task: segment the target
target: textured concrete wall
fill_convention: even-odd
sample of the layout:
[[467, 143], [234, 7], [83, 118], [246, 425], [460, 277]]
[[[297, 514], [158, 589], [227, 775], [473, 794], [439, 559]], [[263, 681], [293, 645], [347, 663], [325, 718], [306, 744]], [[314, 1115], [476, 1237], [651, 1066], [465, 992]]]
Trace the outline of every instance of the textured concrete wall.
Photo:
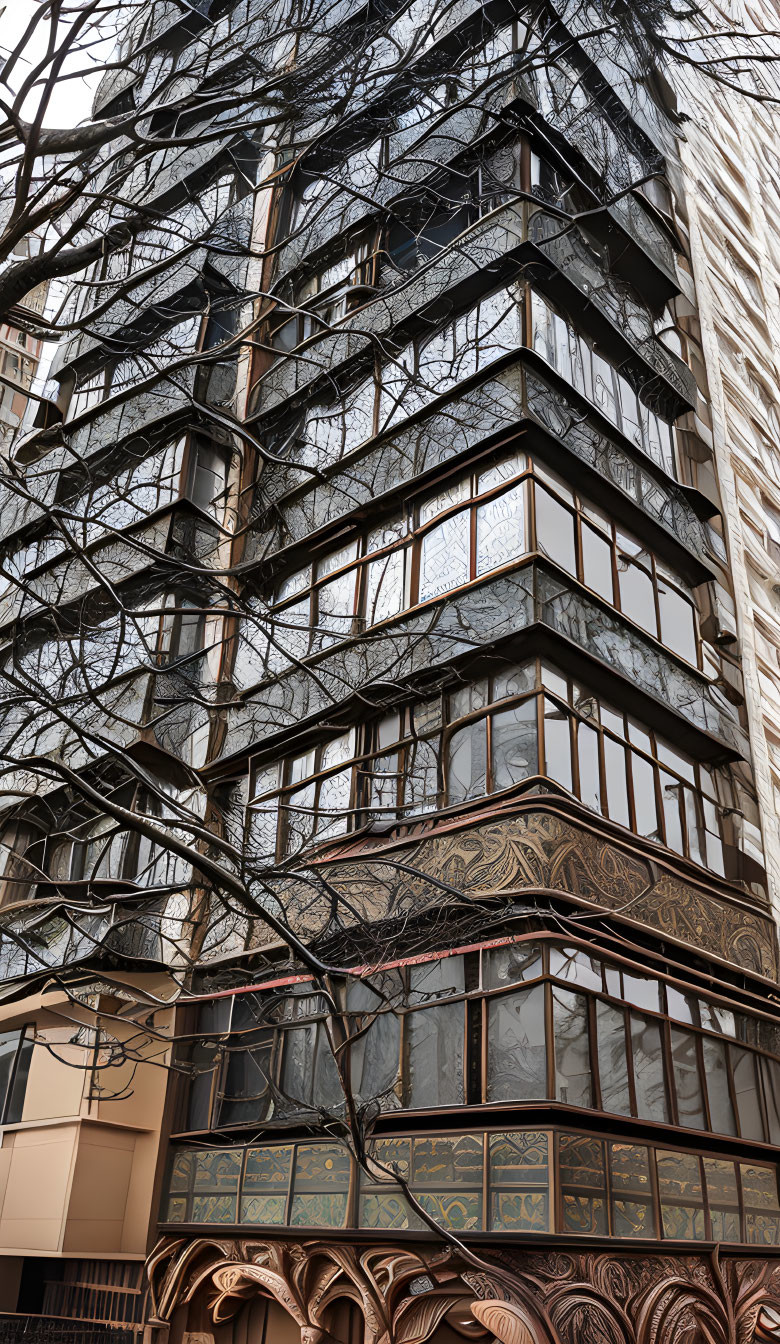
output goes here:
[[[775, 918], [780, 919], [780, 553], [780, 185], [780, 108], [760, 99], [780, 95], [780, 67], [762, 63], [739, 77], [759, 98], [744, 97], [686, 68], [675, 76], [680, 111], [688, 114], [680, 147], [692, 259], [712, 405], [714, 440], [732, 562], [754, 756]], [[780, 30], [780, 8], [775, 4], [746, 4], [736, 1], [709, 7], [716, 27], [728, 29], [741, 22], [748, 31]]]

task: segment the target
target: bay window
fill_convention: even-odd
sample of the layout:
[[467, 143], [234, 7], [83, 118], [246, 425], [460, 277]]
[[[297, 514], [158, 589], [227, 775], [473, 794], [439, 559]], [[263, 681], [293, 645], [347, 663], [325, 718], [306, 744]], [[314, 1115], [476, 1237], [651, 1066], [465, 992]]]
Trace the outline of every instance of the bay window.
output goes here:
[[768, 1143], [780, 1143], [777, 1100], [780, 1071], [777, 1032], [770, 1020], [733, 1010], [721, 1015], [719, 1004], [692, 991], [683, 1000], [675, 980], [656, 974], [639, 974], [633, 967], [548, 935], [460, 950], [408, 963], [400, 962], [350, 978], [332, 1002], [309, 981], [231, 996], [204, 1005], [193, 1047], [200, 1063], [191, 1086], [187, 1130], [294, 1121], [312, 1113], [342, 1114], [345, 1104], [342, 1074], [348, 1075], [352, 1094], [360, 1104], [378, 1104], [382, 1111], [447, 1109], [463, 1105], [496, 1106], [552, 1102], [667, 1126]]
[[455, 807], [495, 793], [503, 793], [536, 776], [551, 778], [593, 810], [723, 876], [736, 877], [739, 834], [731, 819], [739, 803], [731, 771], [697, 762], [650, 729], [545, 662], [531, 661], [398, 709], [296, 757], [256, 770], [250, 804], [250, 844], [257, 857], [293, 856], [315, 839], [321, 840], [371, 824], [391, 824], [444, 807]]

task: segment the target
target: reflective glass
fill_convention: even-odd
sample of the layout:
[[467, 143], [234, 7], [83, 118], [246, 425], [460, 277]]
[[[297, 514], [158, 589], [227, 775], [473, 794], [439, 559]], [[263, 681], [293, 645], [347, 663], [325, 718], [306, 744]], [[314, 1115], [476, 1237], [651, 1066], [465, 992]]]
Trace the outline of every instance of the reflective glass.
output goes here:
[[533, 697], [510, 709], [494, 713], [491, 718], [493, 789], [497, 791], [510, 786], [537, 772], [538, 764], [536, 709], [536, 698]]
[[697, 1128], [705, 1128], [706, 1124], [699, 1072], [695, 1034], [672, 1026], [671, 1033], [672, 1062], [677, 1100], [678, 1118], [681, 1125]]
[[563, 989], [558, 985], [552, 985], [552, 990], [555, 1054], [556, 1098], [566, 1104], [590, 1108], [592, 1104], [592, 1086], [589, 1043], [589, 1032], [587, 1000], [584, 996]]
[[638, 1116], [643, 1119], [659, 1122], [668, 1122], [669, 1118], [665, 1084], [661, 1026], [658, 1020], [632, 1012], [630, 1016], [631, 1040], [634, 1081]]
[[576, 576], [575, 527], [573, 514], [545, 489], [537, 484], [535, 488], [536, 531], [538, 550], [547, 555], [569, 574]]
[[448, 802], [453, 804], [484, 795], [487, 787], [486, 767], [487, 759], [486, 722], [484, 718], [467, 725], [453, 733], [449, 740], [447, 751], [447, 767], [446, 778]]
[[545, 1036], [544, 985], [538, 984], [528, 989], [490, 1000], [487, 1009], [488, 1035], [486, 1096], [488, 1101], [545, 1099], [548, 1094]]

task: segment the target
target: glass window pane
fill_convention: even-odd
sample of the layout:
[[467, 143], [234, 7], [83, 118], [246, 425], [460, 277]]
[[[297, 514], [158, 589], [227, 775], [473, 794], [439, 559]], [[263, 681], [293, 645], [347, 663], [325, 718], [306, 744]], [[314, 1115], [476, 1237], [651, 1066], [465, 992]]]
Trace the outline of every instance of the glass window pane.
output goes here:
[[760, 1105], [757, 1066], [757, 1058], [752, 1051], [742, 1049], [734, 1045], [729, 1045], [729, 1053], [739, 1118], [739, 1132], [743, 1138], [761, 1141], [765, 1139], [764, 1128]]
[[524, 521], [524, 500], [525, 484], [520, 484], [477, 507], [477, 574], [483, 574], [503, 565], [524, 554], [526, 547]]
[[663, 1235], [669, 1239], [703, 1240], [706, 1234], [702, 1198], [701, 1176], [698, 1157], [693, 1154], [676, 1153], [658, 1149], [656, 1153], [656, 1159], [662, 1219]]
[[740, 1211], [735, 1166], [733, 1162], [703, 1157], [703, 1163], [709, 1207], [711, 1226], [711, 1238], [716, 1241], [736, 1242], [741, 1240], [740, 1231]]
[[488, 989], [502, 988], [514, 983], [535, 979], [542, 974], [542, 951], [538, 944], [524, 941], [483, 952], [483, 986]]
[[661, 1025], [656, 1019], [648, 1018], [632, 1012], [630, 1018], [634, 1082], [638, 1117], [657, 1122], [668, 1122], [669, 1118], [665, 1083]]
[[671, 1027], [672, 1064], [676, 1090], [679, 1124], [695, 1128], [705, 1128], [706, 1124], [699, 1072], [695, 1035], [676, 1027]]
[[551, 945], [549, 949], [549, 960], [550, 974], [573, 983], [579, 986], [597, 990], [602, 990], [602, 963], [597, 959], [593, 958], [580, 948]]
[[660, 836], [655, 787], [655, 770], [651, 763], [636, 753], [630, 752], [630, 765], [633, 787], [636, 833], [656, 839]]
[[491, 1226], [493, 1230], [528, 1232], [544, 1232], [550, 1230], [548, 1181], [549, 1155], [549, 1134], [543, 1131], [529, 1130], [489, 1135], [490, 1156]]
[[487, 1007], [488, 1037], [486, 1096], [488, 1101], [525, 1100], [543, 1099], [548, 1096], [545, 1035], [545, 994], [543, 985], [538, 984], [528, 989], [490, 1000]]
[[4, 1122], [8, 1124], [18, 1123], [22, 1121], [25, 1094], [34, 1047], [34, 1041], [30, 1033], [25, 1031], [18, 1055], [14, 1077], [11, 1086], [4, 1118]]
[[470, 511], [466, 509], [451, 516], [425, 534], [421, 544], [418, 600], [423, 601], [449, 591], [468, 582], [470, 575]]
[[365, 618], [367, 626], [371, 626], [396, 614], [404, 608], [404, 577], [405, 549], [396, 549], [372, 561], [367, 565]]
[[587, 523], [583, 522], [581, 526], [583, 581], [586, 585], [612, 605], [613, 599], [612, 550], [608, 541]]
[[579, 792], [581, 800], [586, 806], [601, 813], [600, 775], [599, 760], [598, 733], [588, 725], [580, 722], [577, 725], [577, 733], [579, 768]]
[[569, 714], [554, 702], [545, 698], [544, 703], [545, 769], [544, 773], [568, 789], [572, 789], [571, 737]]
[[415, 1139], [413, 1144], [412, 1181], [414, 1192], [425, 1209], [437, 1222], [457, 1230], [480, 1230], [483, 1225], [482, 1195], [483, 1177], [483, 1152], [484, 1136], [476, 1135], [439, 1136]]
[[698, 657], [694, 614], [692, 605], [676, 590], [659, 580], [658, 587], [662, 642], [680, 656], [695, 666]]
[[607, 813], [611, 819], [625, 826], [630, 826], [626, 773], [626, 750], [624, 746], [605, 734], [603, 739], [605, 772], [607, 791]]
[[702, 1051], [709, 1106], [711, 1127], [714, 1132], [732, 1135], [736, 1133], [735, 1117], [730, 1096], [725, 1042], [705, 1035], [702, 1039]]
[[563, 1103], [590, 1108], [593, 1104], [589, 1041], [587, 998], [553, 984], [552, 991], [555, 1055], [555, 1080], [556, 1098]]
[[563, 1231], [582, 1234], [605, 1235], [608, 1230], [604, 1141], [587, 1136], [560, 1134], [559, 1143], [559, 1172], [563, 1217]]
[[763, 1057], [760, 1061], [760, 1068], [763, 1085], [769, 1131], [769, 1142], [776, 1145], [780, 1144], [780, 1063], [776, 1060]]
[[307, 1226], [342, 1227], [346, 1221], [348, 1192], [350, 1173], [350, 1160], [346, 1149], [339, 1144], [296, 1144], [290, 1224], [294, 1226]]
[[406, 1104], [411, 1109], [464, 1104], [465, 1099], [464, 1084], [464, 1038], [465, 1004], [461, 1001], [412, 1012], [405, 1017], [407, 1084]]
[[653, 584], [650, 574], [642, 567], [624, 554], [618, 558], [618, 576], [621, 610], [632, 620], [653, 635], [657, 635], [657, 625]]
[[466, 725], [453, 733], [449, 740], [447, 750], [447, 800], [451, 805], [486, 794], [486, 763], [487, 747], [485, 718]]
[[571, 511], [562, 504], [538, 483], [534, 485], [535, 500], [537, 549], [547, 555], [568, 573], [576, 576], [576, 558], [574, 517]]
[[[241, 1021], [234, 1012], [233, 1028], [241, 1031], [241, 1035], [232, 1036], [226, 1055], [226, 1065], [223, 1083], [223, 1097], [219, 1109], [218, 1123], [260, 1122], [267, 1116], [271, 1102], [271, 1061], [273, 1034], [270, 1029], [242, 1030], [250, 1025], [249, 1020]], [[243, 1009], [244, 1005], [237, 1004], [236, 1009]]]
[[745, 1162], [739, 1164], [745, 1213], [745, 1241], [753, 1244], [780, 1245], [780, 1207], [778, 1203], [777, 1168]]
[[648, 1149], [637, 1145], [621, 1143], [613, 1143], [608, 1146], [612, 1194], [613, 1235], [623, 1237], [651, 1238], [656, 1236]]
[[0, 1034], [0, 1121], [5, 1110], [6, 1098], [10, 1083], [14, 1060], [19, 1041], [19, 1030], [8, 1032]]
[[684, 853], [680, 810], [682, 786], [679, 780], [661, 771], [660, 783], [666, 833], [666, 843], [669, 848], [680, 854]]
[[492, 715], [492, 760], [493, 788], [496, 791], [510, 786], [538, 772], [536, 698], [532, 697], [520, 704]]
[[279, 1225], [284, 1223], [293, 1149], [291, 1145], [275, 1145], [267, 1147], [248, 1149], [242, 1187], [242, 1196], [240, 1204], [240, 1221], [255, 1224]]
[[592, 354], [593, 388], [593, 398], [596, 405], [602, 413], [613, 423], [617, 423], [617, 403], [614, 379], [614, 372], [611, 365], [599, 354], [594, 350]]

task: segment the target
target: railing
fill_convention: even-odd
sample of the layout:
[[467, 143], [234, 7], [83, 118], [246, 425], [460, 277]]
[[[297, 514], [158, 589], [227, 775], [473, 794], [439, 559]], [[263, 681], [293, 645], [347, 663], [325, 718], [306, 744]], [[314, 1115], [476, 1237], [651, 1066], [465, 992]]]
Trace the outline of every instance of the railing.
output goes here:
[[114, 1327], [109, 1325], [55, 1317], [0, 1314], [0, 1344], [138, 1344], [140, 1328]]

